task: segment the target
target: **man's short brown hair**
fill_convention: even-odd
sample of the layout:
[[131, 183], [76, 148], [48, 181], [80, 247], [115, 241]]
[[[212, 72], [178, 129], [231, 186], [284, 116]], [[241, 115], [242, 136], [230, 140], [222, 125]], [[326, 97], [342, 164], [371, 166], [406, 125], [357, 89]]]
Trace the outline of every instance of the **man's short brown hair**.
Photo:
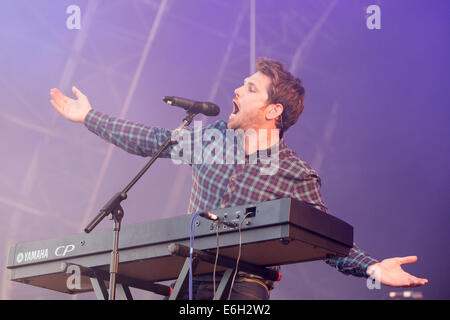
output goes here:
[[285, 69], [284, 64], [277, 61], [262, 57], [257, 59], [256, 66], [256, 70], [271, 78], [271, 85], [268, 94], [268, 104], [281, 104], [283, 107], [283, 112], [278, 118], [276, 124], [279, 129], [281, 135], [290, 127], [297, 122], [304, 108], [305, 90], [300, 79], [293, 76], [290, 72]]

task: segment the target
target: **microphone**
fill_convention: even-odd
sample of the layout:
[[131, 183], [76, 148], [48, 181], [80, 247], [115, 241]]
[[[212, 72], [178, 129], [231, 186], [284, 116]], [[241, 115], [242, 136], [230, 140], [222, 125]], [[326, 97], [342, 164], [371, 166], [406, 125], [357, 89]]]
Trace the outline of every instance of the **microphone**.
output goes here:
[[220, 112], [220, 108], [216, 105], [210, 102], [205, 102], [195, 101], [183, 98], [171, 96], [164, 96], [162, 100], [170, 105], [181, 107], [188, 111], [195, 113], [201, 113], [207, 116], [217, 116]]

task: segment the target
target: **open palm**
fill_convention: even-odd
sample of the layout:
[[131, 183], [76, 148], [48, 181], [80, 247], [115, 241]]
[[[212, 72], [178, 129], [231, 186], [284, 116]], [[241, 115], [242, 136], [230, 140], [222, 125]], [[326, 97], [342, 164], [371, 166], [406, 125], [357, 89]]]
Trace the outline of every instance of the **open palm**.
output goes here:
[[79, 90], [73, 85], [72, 91], [78, 99], [73, 99], [68, 97], [61, 93], [59, 89], [54, 88], [50, 90], [50, 94], [52, 99], [50, 101], [55, 109], [64, 117], [70, 121], [83, 123], [86, 116], [88, 112], [92, 109], [90, 104], [86, 96]]
[[367, 274], [378, 280], [383, 284], [388, 286], [397, 287], [415, 287], [423, 285], [429, 282], [427, 279], [421, 278], [416, 277], [404, 271], [401, 266], [403, 264], [413, 263], [417, 261], [417, 256], [410, 256], [406, 257], [402, 257], [392, 258], [386, 259], [374, 265], [370, 266], [367, 270]]

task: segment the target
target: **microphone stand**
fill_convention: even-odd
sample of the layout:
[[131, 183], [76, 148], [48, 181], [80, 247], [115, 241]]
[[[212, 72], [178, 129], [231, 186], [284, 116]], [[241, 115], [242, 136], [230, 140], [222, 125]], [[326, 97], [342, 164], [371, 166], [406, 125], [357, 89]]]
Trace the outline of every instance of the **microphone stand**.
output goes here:
[[[159, 157], [163, 151], [176, 142], [170, 136], [160, 148], [156, 154], [154, 154], [152, 158], [136, 176], [121, 192], [117, 192], [102, 208], [97, 216], [88, 224], [84, 230], [86, 233], [90, 233], [105, 217], [111, 214], [114, 221], [113, 236], [113, 248], [111, 254], [111, 256], [109, 290], [109, 300], [115, 300], [116, 276], [118, 271], [119, 257], [118, 247], [119, 243], [119, 235], [122, 219], [124, 215], [124, 211], [120, 203], [127, 198], [127, 193], [145, 173], [150, 167]], [[175, 134], [178, 135], [178, 132], [188, 126], [192, 121], [197, 113], [187, 111], [187, 114], [182, 123], [175, 131]]]

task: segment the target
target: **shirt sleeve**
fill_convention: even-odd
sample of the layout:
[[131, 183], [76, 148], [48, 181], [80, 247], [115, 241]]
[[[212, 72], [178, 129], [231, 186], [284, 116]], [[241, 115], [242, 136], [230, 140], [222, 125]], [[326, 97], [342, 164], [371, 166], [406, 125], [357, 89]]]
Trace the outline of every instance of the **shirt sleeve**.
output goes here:
[[357, 246], [356, 244], [353, 244], [353, 248], [351, 248], [349, 254], [345, 257], [341, 257], [326, 259], [325, 262], [329, 265], [335, 268], [341, 272], [347, 275], [352, 275], [358, 277], [368, 277], [367, 273], [367, 269], [371, 264], [379, 262], [379, 261], [371, 257]]
[[300, 200], [312, 205], [320, 211], [327, 212], [327, 208], [324, 203], [320, 190], [321, 185], [321, 181], [319, 176], [315, 174], [309, 174], [301, 177], [295, 184], [292, 192], [293, 194], [293, 198]]
[[[368, 277], [366, 270], [370, 265], [379, 261], [371, 257], [354, 243], [347, 256], [343, 257], [338, 257], [326, 259], [325, 262], [329, 265], [336, 268], [339, 271], [347, 275], [352, 275], [358, 277]], [[316, 208], [325, 213], [328, 211], [324, 203], [320, 192], [321, 182], [320, 177], [315, 174], [310, 174], [295, 185], [294, 192], [295, 199], [296, 198], [311, 204]]]
[[[171, 130], [157, 127], [151, 127], [116, 118], [110, 117], [92, 109], [87, 115], [84, 122], [85, 126], [92, 132], [105, 140], [130, 153], [141, 156], [151, 156], [157, 152], [167, 139], [171, 137]], [[160, 156], [167, 158], [171, 156], [171, 147], [169, 146]]]

